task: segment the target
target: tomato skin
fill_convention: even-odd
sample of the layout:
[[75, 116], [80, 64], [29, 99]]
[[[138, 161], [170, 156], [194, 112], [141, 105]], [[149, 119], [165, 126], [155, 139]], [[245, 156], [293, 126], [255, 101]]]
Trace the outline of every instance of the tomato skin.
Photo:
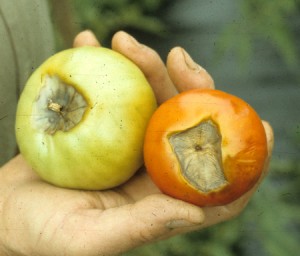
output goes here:
[[[99, 190], [113, 188], [127, 181], [143, 164], [143, 140], [148, 121], [156, 108], [156, 99], [148, 82], [141, 70], [132, 62], [120, 54], [104, 47], [96, 47], [86, 46], [64, 50], [54, 55], [48, 59], [38, 67], [28, 80], [18, 103], [16, 123], [16, 137], [21, 154], [37, 174], [44, 180], [59, 187], [90, 190]], [[87, 104], [83, 117], [73, 128], [67, 131], [58, 130], [50, 134], [35, 124], [41, 120], [50, 119], [33, 110], [47, 109], [47, 105], [41, 106], [36, 103], [41, 98], [49, 98], [40, 92], [45, 88], [45, 77], [58, 77], [60, 82], [58, 89], [51, 84], [51, 90], [56, 90], [65, 95], [67, 90], [60, 84], [66, 84], [82, 95]], [[76, 98], [73, 93], [70, 98]]]
[[[206, 89], [194, 89], [179, 94], [161, 105], [152, 116], [147, 129], [144, 144], [144, 159], [147, 170], [156, 185], [160, 188], [162, 192], [173, 197], [192, 203], [199, 206], [210, 206], [223, 205], [232, 202], [251, 189], [258, 180], [262, 173], [267, 155], [267, 144], [265, 131], [260, 118], [252, 108], [244, 101], [232, 95], [218, 90]], [[187, 130], [208, 119], [213, 121], [217, 125], [222, 138], [221, 140], [222, 162], [224, 175], [229, 184], [213, 191], [207, 192], [203, 192], [191, 185], [182, 173], [180, 165], [168, 138], [174, 133]]]

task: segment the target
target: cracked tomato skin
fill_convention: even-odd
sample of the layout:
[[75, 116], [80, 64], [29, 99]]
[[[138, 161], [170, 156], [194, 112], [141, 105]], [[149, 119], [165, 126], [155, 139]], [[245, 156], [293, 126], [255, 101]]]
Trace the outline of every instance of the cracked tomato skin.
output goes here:
[[[153, 115], [147, 129], [144, 144], [144, 159], [147, 170], [152, 179], [162, 192], [175, 198], [189, 202], [199, 206], [208, 206], [225, 205], [235, 200], [252, 188], [262, 174], [267, 156], [267, 144], [265, 131], [261, 120], [251, 106], [242, 100], [232, 95], [218, 90], [206, 89], [195, 89], [181, 93], [162, 104]], [[194, 127], [206, 120], [211, 120], [216, 126], [221, 138], [220, 142], [221, 148], [221, 164], [226, 181], [226, 184], [217, 189], [213, 189], [208, 192], [204, 192], [192, 185], [189, 181], [183, 174], [183, 170], [171, 144], [169, 139], [173, 134], [185, 131]]]

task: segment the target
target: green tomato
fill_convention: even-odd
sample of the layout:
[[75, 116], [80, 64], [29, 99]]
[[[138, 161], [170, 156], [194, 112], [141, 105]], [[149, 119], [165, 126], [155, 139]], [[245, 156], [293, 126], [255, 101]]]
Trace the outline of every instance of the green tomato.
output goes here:
[[156, 101], [152, 90], [145, 77], [138, 67], [122, 55], [109, 49], [86, 46], [78, 48], [70, 49], [57, 53], [44, 62], [29, 78], [23, 91], [18, 104], [16, 122], [16, 136], [20, 151], [26, 160], [41, 178], [55, 185], [68, 188], [93, 190], [108, 189], [119, 185], [125, 182], [139, 169], [143, 162], [143, 155], [142, 151], [145, 132], [149, 120], [156, 107]]

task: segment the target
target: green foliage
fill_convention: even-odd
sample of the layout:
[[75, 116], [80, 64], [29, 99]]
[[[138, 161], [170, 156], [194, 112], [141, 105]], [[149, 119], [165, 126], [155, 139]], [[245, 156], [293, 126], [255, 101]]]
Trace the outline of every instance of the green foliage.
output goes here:
[[299, 15], [299, 0], [277, 0], [271, 1], [247, 0], [239, 2], [239, 12], [240, 14], [236, 20], [232, 23], [225, 27], [217, 43], [219, 54], [222, 55], [229, 50], [235, 49], [240, 62], [245, 64], [250, 58], [256, 50], [258, 50], [257, 44], [262, 42], [267, 44], [274, 48], [287, 66], [291, 69], [296, 69], [299, 65], [299, 55], [292, 25], [292, 21]]
[[[244, 234], [244, 242], [242, 241], [241, 245], [246, 253], [247, 251], [247, 246], [245, 245], [245, 241], [250, 240], [256, 240], [256, 244], [260, 247], [264, 255], [276, 256], [283, 255], [296, 255], [299, 247], [300, 233], [299, 235], [300, 221], [300, 204], [299, 193], [300, 175], [299, 177], [300, 167], [300, 162], [287, 161], [282, 163], [276, 162], [272, 165], [270, 178], [265, 181], [258, 192], [254, 197], [249, 208], [248, 209], [243, 217], [244, 221], [250, 225], [248, 232]], [[245, 255], [251, 255], [249, 254], [245, 253]]]
[[291, 134], [292, 134], [291, 138], [292, 142], [293, 140], [296, 147], [298, 150], [299, 152], [300, 150], [300, 121], [299, 119], [299, 124], [297, 125], [295, 129], [292, 129]]
[[108, 41], [110, 36], [116, 31], [122, 29], [135, 29], [147, 33], [149, 33], [161, 36], [166, 32], [167, 28], [160, 18], [157, 14], [160, 8], [161, 8], [171, 0], [147, 0], [143, 1], [135, 0], [91, 0], [87, 1], [79, 0], [74, 0], [73, 2], [77, 16], [80, 21], [81, 29], [90, 29], [94, 31], [98, 37], [102, 39], [102, 41]]

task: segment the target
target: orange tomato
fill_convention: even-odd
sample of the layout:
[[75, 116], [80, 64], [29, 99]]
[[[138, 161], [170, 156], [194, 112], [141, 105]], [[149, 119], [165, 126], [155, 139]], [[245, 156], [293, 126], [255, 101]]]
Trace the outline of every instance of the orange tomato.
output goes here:
[[244, 101], [232, 95], [218, 90], [206, 89], [194, 89], [179, 94], [161, 105], [152, 116], [147, 129], [144, 144], [144, 159], [146, 168], [150, 176], [163, 193], [199, 206], [211, 206], [222, 205], [232, 202], [251, 189], [261, 176], [267, 156], [267, 144], [265, 131], [261, 120], [252, 107]]

